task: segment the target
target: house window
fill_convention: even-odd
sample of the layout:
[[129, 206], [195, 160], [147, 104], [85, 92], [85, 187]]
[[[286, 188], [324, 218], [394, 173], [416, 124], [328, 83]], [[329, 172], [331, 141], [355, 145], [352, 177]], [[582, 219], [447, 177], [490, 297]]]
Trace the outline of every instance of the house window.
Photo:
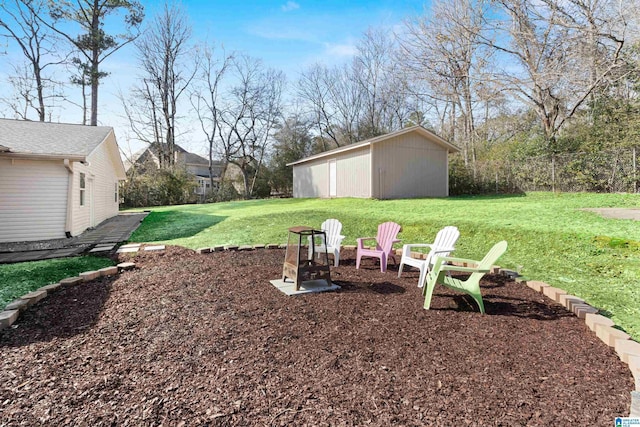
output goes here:
[[80, 173], [80, 206], [84, 206], [85, 204], [85, 175], [84, 173]]
[[118, 203], [118, 185], [117, 181], [114, 185], [114, 202], [117, 203]]

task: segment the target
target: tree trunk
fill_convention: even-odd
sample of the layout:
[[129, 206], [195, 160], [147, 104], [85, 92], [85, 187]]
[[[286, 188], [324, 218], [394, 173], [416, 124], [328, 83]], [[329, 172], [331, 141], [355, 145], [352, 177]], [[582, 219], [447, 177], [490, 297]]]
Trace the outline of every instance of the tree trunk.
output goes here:
[[637, 166], [637, 148], [634, 146], [632, 150], [633, 160], [632, 159], [633, 169], [633, 192], [638, 193], [638, 189]]
[[552, 188], [552, 192], [556, 193], [555, 192], [556, 190], [555, 183], [555, 159], [555, 155], [553, 152], [551, 155], [551, 172]]
[[39, 121], [43, 122], [46, 121], [46, 115], [45, 108], [46, 110], [44, 99], [43, 90], [44, 90], [42, 81], [41, 70], [39, 67], [34, 64], [33, 68], [34, 70], [34, 74], [36, 82], [38, 102], [39, 107], [38, 110], [39, 117]]
[[87, 107], [86, 86], [87, 88], [85, 77], [84, 75], [81, 87], [82, 97], [83, 107], [82, 124], [85, 125], [87, 124]]
[[99, 0], [94, 0], [93, 9], [93, 13], [90, 31], [91, 33], [92, 43], [91, 74], [90, 78], [91, 82], [91, 111], [90, 126], [97, 126], [98, 102], [99, 70], [100, 52], [99, 33], [100, 29]]

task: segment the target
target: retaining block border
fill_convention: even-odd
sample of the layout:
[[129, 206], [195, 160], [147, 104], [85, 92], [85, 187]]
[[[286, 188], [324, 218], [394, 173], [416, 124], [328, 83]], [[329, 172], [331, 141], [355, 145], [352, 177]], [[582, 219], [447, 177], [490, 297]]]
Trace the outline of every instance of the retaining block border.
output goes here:
[[640, 359], [640, 345], [622, 330], [615, 328], [615, 323], [610, 319], [601, 315], [598, 309], [590, 305], [580, 298], [572, 295], [560, 288], [554, 287], [544, 282], [520, 279], [519, 282], [542, 294], [554, 302], [563, 306], [569, 311], [584, 321], [586, 326], [606, 345], [616, 350], [617, 355], [622, 362], [627, 364], [635, 381], [635, 390], [631, 391], [631, 398], [630, 417], [640, 417], [640, 384], [637, 364]]
[[104, 276], [108, 276], [117, 274], [135, 267], [135, 264], [131, 262], [124, 262], [114, 266], [104, 268], [97, 271], [83, 272], [79, 276], [69, 277], [60, 280], [59, 282], [43, 286], [38, 289], [28, 293], [6, 305], [0, 312], [0, 330], [11, 327], [19, 318], [20, 315], [31, 306], [42, 300], [52, 293], [62, 288], [77, 286]]

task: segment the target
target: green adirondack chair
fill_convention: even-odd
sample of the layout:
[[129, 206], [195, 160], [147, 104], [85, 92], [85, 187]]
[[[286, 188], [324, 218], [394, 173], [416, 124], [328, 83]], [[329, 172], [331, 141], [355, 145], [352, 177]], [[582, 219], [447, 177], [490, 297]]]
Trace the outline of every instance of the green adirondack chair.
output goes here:
[[[424, 308], [429, 309], [434, 288], [436, 284], [440, 284], [455, 290], [463, 292], [469, 295], [477, 302], [481, 313], [485, 313], [480, 287], [480, 280], [491, 268], [502, 254], [507, 250], [507, 241], [501, 241], [493, 246], [481, 261], [477, 261], [453, 257], [437, 257], [433, 268], [429, 273], [426, 279], [426, 286], [423, 287], [423, 294], [425, 297]], [[466, 280], [462, 280], [454, 278], [449, 275], [450, 272], [459, 272], [470, 273], [470, 275]], [[464, 263], [471, 266], [465, 267], [447, 264], [447, 262]]]

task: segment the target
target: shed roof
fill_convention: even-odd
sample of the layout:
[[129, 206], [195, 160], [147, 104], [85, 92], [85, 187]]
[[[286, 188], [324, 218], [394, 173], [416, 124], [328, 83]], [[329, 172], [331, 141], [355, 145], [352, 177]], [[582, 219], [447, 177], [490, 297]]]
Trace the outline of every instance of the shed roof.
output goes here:
[[0, 144], [8, 150], [0, 150], [5, 152], [46, 156], [58, 156], [85, 157], [106, 139], [112, 128], [103, 126], [87, 126], [83, 125], [0, 119]]
[[416, 125], [383, 135], [375, 137], [359, 142], [310, 156], [287, 164], [287, 166], [291, 166], [326, 157], [364, 147], [412, 132], [416, 132], [433, 142], [452, 152], [458, 152], [461, 150], [434, 133], [419, 125]]

